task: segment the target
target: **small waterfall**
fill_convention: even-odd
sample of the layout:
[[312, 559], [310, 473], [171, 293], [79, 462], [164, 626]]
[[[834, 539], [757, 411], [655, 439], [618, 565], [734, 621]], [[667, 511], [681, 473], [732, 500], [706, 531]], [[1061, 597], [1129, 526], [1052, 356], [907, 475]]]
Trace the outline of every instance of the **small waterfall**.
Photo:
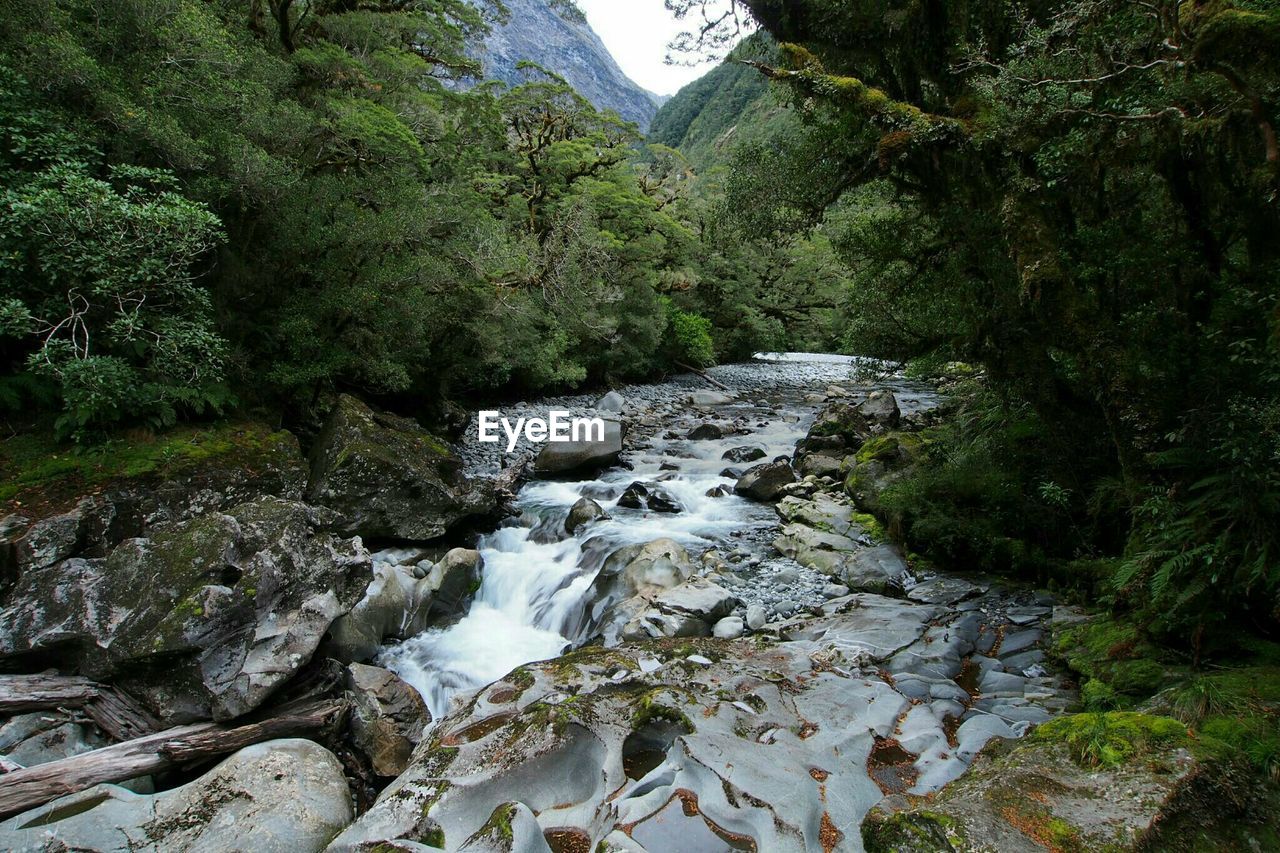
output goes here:
[[[724, 407], [705, 419], [723, 422], [750, 413], [752, 433], [714, 440], [654, 439], [650, 446], [628, 454], [629, 469], [614, 469], [593, 480], [576, 482], [538, 481], [526, 485], [517, 499], [520, 519], [482, 538], [478, 546], [484, 558], [483, 581], [469, 613], [451, 625], [432, 630], [383, 651], [379, 661], [421, 691], [435, 720], [448, 714], [453, 697], [494, 682], [524, 663], [549, 659], [588, 639], [596, 619], [593, 582], [609, 555], [624, 547], [670, 537], [687, 548], [695, 561], [702, 550], [727, 542], [748, 528], [776, 524], [773, 508], [744, 501], [736, 496], [710, 497], [706, 492], [718, 486], [732, 487], [735, 481], [720, 474], [731, 463], [721, 459], [726, 450], [746, 445], [765, 451], [765, 460], [790, 454], [807, 429], [808, 417], [785, 419], [745, 403]], [[617, 507], [618, 497], [632, 481], [659, 485], [683, 506], [677, 515]], [[611, 517], [564, 539], [563, 523], [571, 506], [584, 495], [596, 499]], [[812, 416], [813, 408], [789, 412]]]

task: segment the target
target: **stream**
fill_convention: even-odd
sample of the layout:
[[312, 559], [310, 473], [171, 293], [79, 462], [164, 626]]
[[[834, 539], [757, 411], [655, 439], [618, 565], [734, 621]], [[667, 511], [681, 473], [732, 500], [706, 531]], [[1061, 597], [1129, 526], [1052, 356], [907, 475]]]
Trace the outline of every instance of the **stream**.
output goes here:
[[[520, 515], [480, 539], [477, 547], [484, 559], [483, 580], [468, 614], [450, 626], [433, 630], [385, 650], [380, 660], [423, 694], [435, 720], [447, 715], [454, 697], [491, 683], [524, 663], [549, 659], [592, 639], [598, 618], [593, 582], [606, 559], [621, 548], [670, 537], [696, 556], [715, 547], [738, 570], [732, 575], [743, 606], [762, 605], [771, 620], [783, 619], [845, 592], [820, 574], [778, 554], [771, 544], [781, 524], [771, 505], [751, 502], [732, 494], [736, 480], [726, 468], [747, 469], [756, 462], [734, 464], [722, 457], [734, 448], [759, 448], [763, 461], [790, 455], [811, 426], [831, 386], [864, 394], [869, 388], [858, 377], [873, 365], [863, 360], [829, 355], [773, 354], [749, 363], [714, 367], [708, 374], [732, 390], [736, 399], [716, 405], [694, 405], [690, 395], [710, 392], [710, 385], [696, 376], [681, 376], [662, 383], [621, 388], [628, 431], [621, 463], [589, 480], [538, 480], [525, 485], [516, 499]], [[677, 514], [619, 507], [619, 498], [631, 482], [659, 483], [682, 508]], [[872, 386], [892, 388], [905, 414], [933, 405], [937, 398], [929, 389], [893, 376]], [[552, 408], [592, 414], [594, 398], [568, 397], [509, 407], [503, 414], [514, 417], [542, 415]], [[596, 500], [610, 516], [564, 538], [563, 523], [574, 503], [584, 496]], [[475, 471], [491, 471], [504, 461], [470, 434], [462, 453]], [[685, 435], [703, 422], [720, 424], [726, 433], [723, 438], [692, 440]]]

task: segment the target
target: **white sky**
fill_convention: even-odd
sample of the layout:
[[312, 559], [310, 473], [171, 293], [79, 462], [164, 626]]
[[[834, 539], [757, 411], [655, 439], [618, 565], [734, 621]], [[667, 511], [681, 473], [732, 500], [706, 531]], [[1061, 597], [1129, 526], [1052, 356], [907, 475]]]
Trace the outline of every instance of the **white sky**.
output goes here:
[[664, 7], [663, 0], [577, 0], [592, 27], [608, 48], [624, 72], [638, 84], [658, 94], [670, 95], [710, 70], [717, 63], [706, 63], [693, 67], [664, 64], [668, 43], [685, 28]]

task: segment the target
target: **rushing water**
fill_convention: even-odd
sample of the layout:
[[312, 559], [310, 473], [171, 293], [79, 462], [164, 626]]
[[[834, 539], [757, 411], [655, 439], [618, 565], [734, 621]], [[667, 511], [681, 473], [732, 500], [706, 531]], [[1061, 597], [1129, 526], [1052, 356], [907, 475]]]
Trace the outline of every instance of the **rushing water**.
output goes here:
[[[753, 504], [735, 496], [709, 497], [706, 492], [720, 485], [731, 489], [735, 481], [720, 474], [730, 463], [721, 459], [726, 450], [746, 446], [762, 448], [770, 459], [791, 453], [813, 419], [817, 405], [801, 403], [802, 392], [849, 378], [850, 360], [826, 357], [817, 373], [767, 401], [731, 403], [704, 414], [685, 406], [658, 406], [643, 399], [635, 400], [638, 407], [658, 410], [625, 458], [632, 470], [620, 466], [588, 481], [536, 481], [525, 486], [516, 500], [521, 516], [478, 542], [484, 561], [483, 582], [468, 614], [452, 625], [427, 632], [384, 652], [380, 661], [422, 692], [436, 720], [447, 714], [453, 696], [492, 683], [523, 663], [552, 658], [589, 638], [592, 627], [593, 581], [608, 556], [623, 547], [666, 537], [682, 543], [694, 557], [714, 545], [732, 549], [755, 548], [762, 560], [779, 558], [767, 550], [768, 534], [777, 523], [771, 507]], [[618, 507], [617, 502], [628, 483], [659, 483], [683, 505], [680, 514], [664, 514]], [[703, 420], [740, 423], [750, 434], [700, 441], [661, 437], [670, 427], [683, 435], [689, 424]], [[596, 499], [611, 517], [580, 529], [578, 535], [563, 538], [563, 522], [573, 504], [584, 496]], [[788, 354], [782, 360], [806, 362], [812, 372], [815, 362]], [[756, 365], [762, 371], [784, 370], [781, 365]], [[688, 387], [676, 386], [677, 396], [688, 394]]]

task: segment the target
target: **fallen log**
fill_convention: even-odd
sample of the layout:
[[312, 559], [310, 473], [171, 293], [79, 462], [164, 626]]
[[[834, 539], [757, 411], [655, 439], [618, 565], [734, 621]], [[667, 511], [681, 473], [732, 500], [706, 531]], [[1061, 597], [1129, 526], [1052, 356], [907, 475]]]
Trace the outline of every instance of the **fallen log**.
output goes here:
[[0, 714], [14, 714], [60, 707], [81, 707], [100, 697], [100, 688], [96, 683], [84, 677], [40, 674], [36, 675], [0, 675]]
[[687, 371], [695, 374], [714, 386], [728, 393], [733, 393], [730, 387], [712, 377], [703, 370], [677, 361], [676, 366]]
[[223, 755], [260, 742], [326, 731], [340, 723], [347, 707], [346, 701], [331, 699], [280, 709], [272, 717], [249, 723], [236, 724], [202, 723], [178, 727], [56, 761], [22, 769], [0, 776], [0, 816], [5, 818], [101, 783], [118, 782], [167, 770], [182, 764]]

